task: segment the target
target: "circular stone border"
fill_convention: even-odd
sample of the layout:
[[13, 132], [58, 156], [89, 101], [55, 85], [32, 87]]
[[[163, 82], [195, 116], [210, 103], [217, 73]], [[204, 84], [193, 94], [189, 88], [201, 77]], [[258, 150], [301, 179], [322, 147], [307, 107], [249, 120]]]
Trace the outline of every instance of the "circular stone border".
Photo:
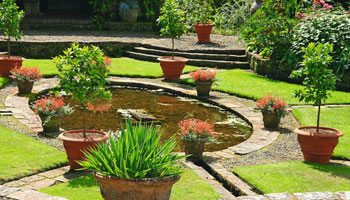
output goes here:
[[[232, 158], [235, 154], [242, 155], [250, 153], [269, 145], [277, 139], [280, 133], [277, 131], [272, 131], [264, 129], [261, 112], [254, 112], [253, 108], [249, 107], [237, 102], [233, 102], [228, 99], [231, 95], [225, 93], [212, 91], [210, 97], [198, 97], [195, 90], [186, 89], [163, 83], [158, 83], [151, 79], [144, 79], [140, 80], [116, 77], [109, 77], [110, 85], [131, 86], [153, 89], [162, 89], [165, 91], [206, 102], [220, 107], [236, 114], [240, 116], [252, 126], [253, 133], [248, 139], [241, 143], [220, 151], [212, 152], [209, 154], [224, 158]], [[20, 122], [26, 125], [37, 133], [42, 131], [42, 128], [40, 118], [29, 108], [28, 98], [19, 96], [17, 96], [17, 89], [16, 84], [13, 83], [5, 88], [9, 93], [5, 101], [5, 105], [6, 109], [12, 111], [15, 118]], [[57, 86], [59, 82], [57, 78], [50, 78], [46, 79], [42, 79], [34, 85], [33, 91], [36, 93], [40, 93], [44, 91]]]

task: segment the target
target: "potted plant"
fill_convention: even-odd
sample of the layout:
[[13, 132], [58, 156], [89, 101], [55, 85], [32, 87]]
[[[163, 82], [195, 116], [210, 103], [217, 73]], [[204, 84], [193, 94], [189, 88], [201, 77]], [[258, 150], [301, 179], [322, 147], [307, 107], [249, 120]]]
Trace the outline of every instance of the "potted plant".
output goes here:
[[161, 10], [161, 15], [157, 21], [161, 27], [162, 27], [160, 31], [162, 36], [167, 37], [165, 36], [170, 36], [172, 41], [172, 56], [163, 56], [157, 59], [160, 63], [165, 79], [170, 80], [178, 80], [180, 77], [187, 61], [187, 59], [182, 57], [174, 57], [174, 46], [175, 38], [180, 38], [184, 33], [186, 28], [184, 24], [184, 15], [177, 3], [173, 0], [166, 0]]
[[61, 119], [64, 115], [68, 115], [72, 113], [73, 109], [67, 105], [66, 106], [64, 100], [63, 102], [63, 97], [55, 96], [50, 95], [40, 99], [36, 100], [36, 101], [33, 107], [35, 114], [36, 114], [40, 117], [42, 124], [44, 133], [48, 134], [53, 133], [58, 133], [61, 123]]
[[12, 75], [10, 77], [15, 80], [16, 80], [19, 92], [19, 94], [30, 94], [31, 92], [35, 81], [39, 80], [42, 76], [42, 75], [39, 70], [35, 67], [31, 68], [29, 67], [25, 67], [23, 68], [13, 68], [10, 72]]
[[199, 96], [209, 96], [209, 95], [211, 88], [212, 85], [215, 80], [216, 71], [212, 70], [202, 69], [198, 69], [195, 71], [190, 73], [191, 78], [195, 81], [197, 94]]
[[263, 97], [255, 103], [257, 107], [256, 110], [262, 111], [261, 112], [263, 116], [264, 127], [274, 129], [279, 127], [281, 117], [283, 117], [287, 114], [286, 107], [286, 101], [282, 98], [268, 94], [269, 95]]
[[10, 47], [11, 37], [13, 37], [17, 40], [20, 39], [22, 34], [19, 29], [20, 22], [23, 18], [23, 11], [18, 11], [18, 7], [15, 2], [15, 0], [3, 0], [0, 6], [0, 19], [1, 17], [0, 25], [0, 29], [5, 36], [8, 44], [8, 50], [7, 55], [0, 55], [0, 76], [9, 77], [11, 69], [16, 67], [19, 68], [22, 66], [22, 62], [24, 58], [16, 56], [11, 56], [11, 49]]
[[197, 162], [201, 160], [202, 160], [202, 156], [205, 148], [205, 143], [207, 142], [216, 143], [214, 130], [213, 128], [214, 126], [215, 125], [208, 122], [193, 118], [188, 118], [190, 119], [185, 119], [180, 122], [179, 121], [178, 127], [179, 125], [180, 132], [185, 149], [185, 155], [189, 155], [188, 159], [194, 161], [192, 162]]
[[106, 141], [108, 139], [108, 135], [104, 132], [93, 130], [86, 130], [86, 112], [88, 104], [96, 101], [99, 99], [107, 100], [111, 98], [111, 93], [104, 88], [107, 81], [110, 61], [97, 46], [93, 46], [89, 48], [88, 46], [80, 47], [79, 44], [73, 43], [71, 47], [68, 50], [64, 51], [64, 54], [54, 58], [59, 74], [60, 81], [59, 84], [60, 88], [67, 94], [71, 94], [81, 105], [83, 112], [83, 130], [75, 130], [64, 132], [59, 135], [59, 139], [63, 140], [64, 146], [66, 150], [71, 169], [76, 169], [82, 167], [75, 161], [81, 161], [84, 157], [83, 150], [94, 148], [97, 143]]
[[212, 7], [212, 1], [209, 0], [207, 1], [196, 0], [199, 5], [201, 5], [200, 7], [192, 12], [192, 17], [195, 23], [193, 25], [195, 28], [197, 33], [198, 43], [210, 43], [211, 41], [210, 36], [212, 29], [215, 25], [212, 21], [213, 8]]
[[336, 145], [338, 144], [338, 138], [344, 134], [336, 129], [325, 127], [320, 127], [320, 122], [321, 104], [332, 94], [328, 91], [334, 91], [337, 79], [333, 72], [334, 71], [328, 67], [333, 60], [330, 55], [333, 51], [333, 45], [328, 43], [315, 45], [314, 43], [310, 43], [307, 48], [303, 48], [304, 56], [300, 69], [294, 71], [291, 75], [292, 78], [304, 78], [302, 83], [305, 87], [304, 91], [300, 90], [296, 91], [295, 95], [300, 101], [313, 102], [318, 107], [317, 124], [316, 126], [299, 127], [295, 131], [298, 135], [298, 140], [305, 159], [303, 160], [308, 161], [322, 163], [328, 163]]
[[152, 126], [144, 126], [140, 123], [137, 125], [133, 126], [131, 120], [126, 120], [126, 129], [121, 125], [120, 135], [115, 137], [110, 137], [108, 143], [100, 143], [96, 149], [91, 149], [90, 152], [85, 152], [86, 157], [85, 161], [79, 162], [85, 169], [92, 170], [95, 178], [99, 182], [101, 194], [105, 200], [113, 200], [117, 199], [124, 200], [137, 200], [141, 199], [148, 200], [168, 200], [170, 196], [172, 185], [178, 181], [182, 172], [181, 159], [185, 157], [173, 152], [176, 143], [173, 137], [164, 142], [160, 141], [161, 136], [156, 128]]
[[123, 21], [130, 22], [136, 22], [140, 11], [140, 8], [136, 0], [125, 0], [120, 3], [119, 10], [119, 14]]

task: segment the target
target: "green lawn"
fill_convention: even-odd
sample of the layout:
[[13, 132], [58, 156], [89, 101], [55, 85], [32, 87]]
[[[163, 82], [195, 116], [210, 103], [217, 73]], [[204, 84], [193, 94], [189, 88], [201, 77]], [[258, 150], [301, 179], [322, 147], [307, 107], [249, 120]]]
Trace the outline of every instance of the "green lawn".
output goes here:
[[2, 126], [0, 126], [0, 153], [1, 151], [0, 160], [0, 181], [7, 181], [28, 175], [64, 164], [67, 162], [65, 153], [60, 151], [53, 147], [47, 145], [23, 134], [17, 133], [12, 130]]
[[235, 168], [233, 171], [246, 181], [264, 193], [280, 193], [287, 192], [291, 193], [306, 192], [312, 192], [321, 191], [327, 192], [348, 191], [350, 187], [350, 167], [344, 167], [311, 163], [305, 163], [298, 161], [293, 161], [291, 162], [283, 162], [279, 163], [262, 165], [241, 167]]
[[[133, 77], [144, 77], [155, 78], [162, 77], [162, 71], [159, 63], [143, 61], [141, 61], [129, 58], [112, 58], [112, 62], [110, 75], [122, 76]], [[52, 76], [57, 75], [58, 72], [55, 65], [52, 60], [42, 59], [28, 59], [23, 62], [23, 66], [37, 66], [45, 76]], [[197, 68], [193, 66], [185, 66], [184, 72], [194, 71]]]
[[[302, 89], [303, 87], [299, 85], [270, 79], [266, 78], [267, 77], [258, 76], [250, 72], [238, 69], [233, 70], [229, 70], [217, 74], [218, 81], [213, 85], [213, 89], [216, 90], [225, 92], [239, 96], [256, 100], [261, 98], [265, 94], [271, 93], [274, 94], [276, 93], [280, 96], [285, 98], [288, 104], [307, 104], [304, 102], [299, 103], [298, 99], [293, 97], [293, 94], [296, 89]], [[335, 104], [350, 103], [350, 93], [337, 91], [333, 93], [333, 96], [326, 102], [329, 104]], [[186, 79], [181, 82], [192, 84], [195, 83], [190, 79]]]
[[0, 88], [1, 88], [6, 85], [9, 81], [9, 79], [8, 78], [0, 77]]
[[[84, 176], [65, 183], [50, 187], [41, 189], [39, 191], [50, 195], [63, 197], [67, 198], [71, 200], [102, 200], [103, 198], [100, 194], [98, 185], [92, 175]], [[185, 172], [182, 176], [179, 182], [176, 183], [172, 189], [171, 200], [210, 200], [219, 199], [221, 196], [210, 186], [203, 180], [194, 172], [190, 170], [185, 170]]]
[[[320, 125], [323, 126], [334, 128], [341, 130], [344, 134], [344, 136], [339, 138], [339, 143], [336, 148], [334, 152], [333, 156], [344, 158], [346, 159], [350, 159], [350, 126], [349, 122], [350, 116], [350, 107], [343, 107], [341, 108], [321, 108], [321, 114]], [[298, 108], [293, 110], [293, 112], [303, 127], [304, 126], [316, 126], [317, 114], [317, 108]]]

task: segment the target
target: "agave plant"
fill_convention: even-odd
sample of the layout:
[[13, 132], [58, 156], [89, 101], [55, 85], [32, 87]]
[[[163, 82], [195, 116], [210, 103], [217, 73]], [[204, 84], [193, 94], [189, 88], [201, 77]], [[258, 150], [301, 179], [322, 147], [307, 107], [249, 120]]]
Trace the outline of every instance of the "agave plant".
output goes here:
[[84, 153], [86, 157], [86, 160], [78, 163], [86, 169], [94, 171], [106, 176], [111, 176], [119, 178], [159, 178], [178, 175], [183, 172], [182, 167], [179, 163], [181, 159], [185, 157], [172, 152], [176, 144], [173, 137], [161, 144], [161, 134], [158, 133], [158, 129], [153, 126], [144, 126], [140, 123], [137, 125], [133, 126], [131, 120], [126, 120], [126, 130], [121, 124], [121, 133], [119, 137], [110, 137], [109, 142], [99, 144], [97, 148]]

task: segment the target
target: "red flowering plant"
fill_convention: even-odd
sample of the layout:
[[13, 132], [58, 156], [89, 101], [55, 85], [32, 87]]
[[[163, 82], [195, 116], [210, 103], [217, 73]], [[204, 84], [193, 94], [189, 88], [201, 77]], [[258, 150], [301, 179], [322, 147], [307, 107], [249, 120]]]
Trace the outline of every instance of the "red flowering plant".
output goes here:
[[181, 121], [180, 121], [178, 125], [180, 129], [180, 134], [182, 135], [182, 139], [186, 141], [189, 141], [198, 142], [201, 140], [205, 140], [216, 144], [216, 140], [214, 139], [215, 135], [214, 128], [214, 124], [207, 122], [209, 121], [204, 121], [197, 119], [193, 118], [189, 118]]
[[61, 117], [64, 115], [68, 115], [72, 113], [73, 113], [73, 109], [64, 103], [63, 98], [64, 97], [54, 96], [51, 95], [37, 100], [33, 107], [35, 113], [40, 116], [44, 125], [52, 118], [55, 117]]
[[42, 75], [37, 67], [26, 67], [22, 68], [15, 68], [10, 71], [12, 75], [10, 77], [18, 81], [27, 82], [34, 82], [38, 80], [42, 77]]
[[[311, 10], [308, 8], [303, 12], [297, 12], [297, 16], [296, 17], [300, 19], [306, 18], [310, 18], [314, 16], [319, 16], [319, 13], [316, 11], [325, 11], [330, 10], [334, 7], [333, 6], [327, 3], [323, 0], [313, 0], [313, 2]], [[311, 15], [310, 12], [313, 12]]]
[[196, 82], [213, 82], [215, 81], [216, 71], [216, 70], [201, 69], [197, 69], [196, 71], [190, 73], [191, 78]]
[[257, 106], [256, 110], [260, 110], [263, 113], [271, 114], [269, 113], [275, 114], [280, 117], [284, 117], [286, 114], [287, 113], [286, 108], [286, 103], [285, 99], [278, 96], [274, 96], [270, 94], [268, 94], [256, 102], [256, 106]]

